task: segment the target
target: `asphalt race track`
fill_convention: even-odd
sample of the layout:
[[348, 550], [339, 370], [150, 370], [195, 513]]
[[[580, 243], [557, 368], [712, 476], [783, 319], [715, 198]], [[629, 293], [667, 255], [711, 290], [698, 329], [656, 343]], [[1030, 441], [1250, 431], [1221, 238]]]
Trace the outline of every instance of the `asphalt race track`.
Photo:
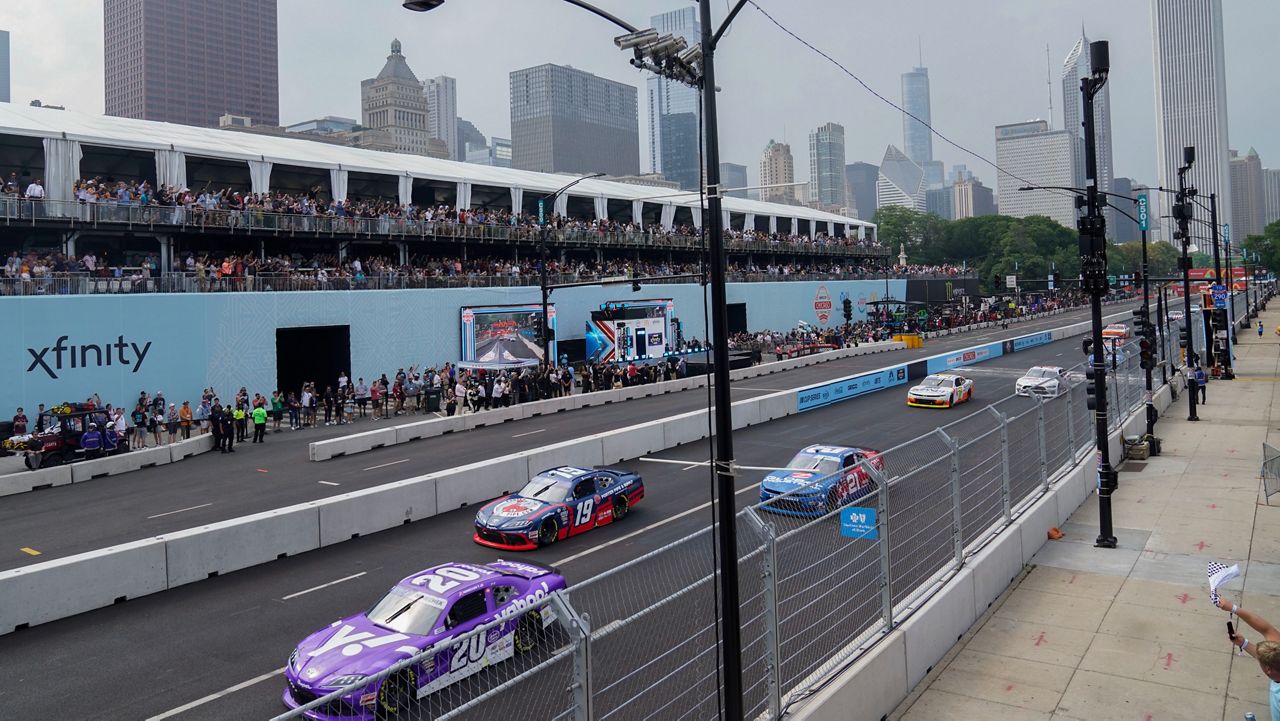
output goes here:
[[531, 360], [540, 361], [542, 353], [540, 349], [518, 334], [495, 338], [478, 344], [476, 360], [483, 363], [510, 363]]
[[[503, 554], [470, 541], [474, 508], [459, 510], [355, 540], [0, 637], [0, 704], [13, 718], [149, 718], [182, 709], [180, 719], [263, 719], [282, 711], [280, 670], [294, 644], [309, 632], [366, 607], [397, 580], [424, 567], [448, 561], [486, 562], [507, 555], [558, 566], [573, 585], [710, 526], [708, 440], [655, 454], [685, 464], [637, 460], [622, 464], [643, 473], [647, 496], [623, 521], [528, 554]], [[8, 550], [41, 537], [54, 556], [158, 532], [138, 519], [156, 510], [213, 501], [218, 512], [164, 523], [163, 528], [182, 527], [367, 486], [417, 473], [482, 459], [500, 442], [503, 453], [690, 409], [705, 401], [705, 391], [693, 391], [511, 423], [318, 464], [283, 458], [266, 465], [270, 448], [229, 457], [208, 455], [172, 468], [149, 470], [119, 478], [27, 494], [4, 501], [0, 523]], [[1079, 339], [1068, 339], [961, 370], [976, 379], [975, 400], [950, 410], [906, 408], [904, 386], [739, 431], [734, 436], [737, 463], [748, 466], [779, 466], [801, 447], [816, 442], [885, 449], [924, 434], [1011, 395], [1015, 379], [1033, 364], [1072, 366], [1082, 360]], [[743, 386], [791, 387], [946, 350], [1079, 321], [1078, 312], [995, 332], [930, 342], [925, 352], [879, 354], [744, 382]], [[654, 655], [708, 626], [712, 617], [708, 586], [690, 593], [684, 627], [622, 628], [607, 643], [593, 644], [594, 663], [609, 665], [608, 658]], [[690, 543], [618, 581], [645, 577], [644, 597], [651, 599], [688, 584], [710, 566], [709, 543]], [[573, 598], [590, 610], [595, 629], [634, 611], [643, 591], [617, 584], [596, 584]], [[815, 661], [796, 648], [784, 649], [783, 685], [795, 683]], [[784, 638], [830, 634], [828, 625], [806, 631], [809, 622], [799, 616], [784, 623]], [[739, 476], [738, 505], [754, 503], [761, 471]], [[843, 581], [852, 598], [875, 613], [875, 602], [855, 598], [868, 576], [860, 566]], [[512, 718], [541, 718], [537, 700], [511, 698]], [[620, 704], [636, 689], [622, 683], [600, 694], [598, 704]], [[1020, 398], [1000, 403], [1006, 414], [1032, 407], [1032, 400]], [[407, 457], [411, 460], [374, 474], [361, 470]], [[760, 664], [748, 665], [746, 688], [757, 686]], [[949, 554], [949, 542], [920, 538], [921, 550], [940, 545]], [[895, 583], [896, 598], [914, 581], [908, 576]], [[343, 483], [340, 489], [314, 485], [317, 478]], [[851, 634], [863, 619], [841, 619]], [[812, 577], [783, 580], [802, 589]], [[712, 658], [687, 672], [703, 674]], [[750, 623], [753, 617], [748, 598], [743, 621]], [[827, 536], [814, 536], [813, 544], [820, 548]], [[512, 439], [539, 428], [547, 432]], [[759, 656], [748, 647], [748, 663]]]
[[[0, 498], [0, 569], [15, 568], [148, 537], [328, 497], [578, 437], [658, 419], [706, 407], [708, 394], [703, 388], [514, 421], [315, 463], [307, 461], [307, 442], [338, 435], [338, 427], [320, 428], [317, 433], [269, 433], [263, 446], [240, 442], [234, 455], [207, 453], [174, 465], [149, 468], [122, 475]], [[931, 340], [921, 349], [848, 358], [743, 381], [732, 388], [735, 400], [820, 382], [961, 348], [1086, 320], [1087, 312], [1076, 311], [1013, 325], [1006, 331], [993, 329]], [[427, 417], [417, 416], [345, 426], [342, 432], [357, 432]], [[1129, 314], [1120, 306], [1111, 306], [1109, 314]], [[37, 549], [39, 557], [23, 553], [21, 548]]]

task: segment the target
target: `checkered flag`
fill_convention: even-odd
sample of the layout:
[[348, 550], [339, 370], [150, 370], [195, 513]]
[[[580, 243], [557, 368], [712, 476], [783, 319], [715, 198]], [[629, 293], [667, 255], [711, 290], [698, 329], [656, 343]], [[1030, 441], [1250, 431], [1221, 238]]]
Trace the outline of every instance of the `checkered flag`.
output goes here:
[[1240, 575], [1240, 570], [1238, 564], [1234, 564], [1230, 566], [1214, 561], [1209, 561], [1207, 565], [1207, 574], [1211, 590], [1210, 599], [1212, 603], [1216, 606], [1219, 600], [1218, 589], [1226, 583]]

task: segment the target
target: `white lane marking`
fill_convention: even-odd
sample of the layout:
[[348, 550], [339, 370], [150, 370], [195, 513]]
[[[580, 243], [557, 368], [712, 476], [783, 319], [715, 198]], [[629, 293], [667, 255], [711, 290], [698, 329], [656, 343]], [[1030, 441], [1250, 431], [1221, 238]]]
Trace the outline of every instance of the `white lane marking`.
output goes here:
[[521, 437], [535, 434], [545, 432], [546, 428], [540, 429], [528, 432], [513, 435], [512, 438], [517, 438]]
[[[588, 549], [555, 562], [551, 565], [561, 565], [584, 557], [605, 548], [630, 539], [656, 528], [667, 524], [698, 511], [703, 510], [711, 506], [713, 502], [707, 502], [675, 515], [649, 525], [618, 538]], [[759, 484], [757, 483], [735, 491], [735, 495], [743, 493], [758, 488]]]
[[367, 572], [361, 572], [326, 583], [298, 592], [285, 596], [280, 600], [288, 600], [319, 590], [347, 581], [361, 577], [367, 574]]
[[148, 519], [153, 519], [179, 513], [211, 506], [213, 502], [199, 505], [158, 514], [146, 517]]
[[147, 721], [158, 721], [175, 716], [243, 689], [283, 673], [285, 669], [282, 667], [227, 688], [223, 690], [149, 718]]
[[362, 469], [364, 471], [369, 471], [383, 468], [407, 462], [411, 459], [403, 459], [374, 466]]
[[336, 482], [324, 481], [319, 481], [318, 483], [325, 485], [332, 486], [339, 486], [340, 484]]

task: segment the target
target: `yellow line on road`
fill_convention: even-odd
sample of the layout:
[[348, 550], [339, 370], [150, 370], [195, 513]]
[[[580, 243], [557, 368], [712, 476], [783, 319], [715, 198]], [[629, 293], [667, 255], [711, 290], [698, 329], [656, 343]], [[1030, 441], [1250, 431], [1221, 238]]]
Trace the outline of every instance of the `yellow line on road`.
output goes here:
[[1236, 376], [1234, 380], [1239, 381], [1263, 383], [1275, 383], [1280, 382], [1280, 377], [1245, 376]]
[[22, 552], [32, 556], [42, 555], [40, 551], [34, 549], [29, 547], [23, 547], [19, 549], [22, 551]]

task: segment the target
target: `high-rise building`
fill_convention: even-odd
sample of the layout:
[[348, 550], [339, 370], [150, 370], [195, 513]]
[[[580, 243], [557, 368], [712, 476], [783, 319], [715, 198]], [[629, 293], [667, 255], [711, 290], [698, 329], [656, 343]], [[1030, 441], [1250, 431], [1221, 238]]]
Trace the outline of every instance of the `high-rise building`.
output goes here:
[[880, 165], [876, 189], [877, 193], [877, 209], [889, 206], [901, 206], [923, 212], [927, 210], [926, 193], [927, 187], [925, 183], [923, 169], [895, 146], [889, 145]]
[[1156, 118], [1157, 159], [1160, 187], [1178, 188], [1177, 170], [1183, 165], [1183, 148], [1193, 146], [1196, 150], [1195, 162], [1187, 175], [1188, 184], [1196, 187], [1201, 198], [1217, 192], [1219, 208], [1231, 208], [1228, 131], [1222, 0], [1152, 0], [1153, 51]]
[[926, 190], [926, 212], [936, 215], [946, 220], [955, 220], [954, 188], [949, 187]]
[[1264, 228], [1280, 219], [1280, 169], [1263, 169], [1264, 200]]
[[788, 185], [794, 182], [794, 160], [789, 144], [778, 143], [771, 139], [763, 152], [760, 164], [760, 185], [760, 197], [762, 201], [789, 204], [795, 204], [797, 201], [795, 185]]
[[510, 139], [494, 137], [489, 144], [477, 146], [473, 143], [469, 143], [466, 162], [473, 164], [511, 168], [511, 152], [512, 148]]
[[0, 30], [0, 102], [11, 102], [11, 93], [10, 76], [11, 72], [10, 49], [10, 37], [8, 31]]
[[748, 185], [747, 166], [723, 161], [720, 165], [720, 174], [721, 186], [729, 197], [747, 198], [749, 192], [745, 189]]
[[957, 164], [952, 166], [952, 169], [947, 178], [947, 184], [952, 185], [973, 180], [974, 176], [972, 172], [968, 170], [966, 164]]
[[[361, 123], [365, 127], [389, 132], [396, 152], [424, 155], [432, 154], [430, 142], [433, 138], [428, 129], [428, 103], [421, 84], [403, 56], [401, 43], [396, 39], [391, 43], [391, 52], [378, 76], [361, 81], [362, 118]], [[445, 156], [451, 158], [446, 145]]]
[[277, 0], [104, 0], [105, 115], [109, 115], [214, 128], [223, 114], [251, 117], [253, 124], [276, 126], [279, 122]]
[[971, 179], [952, 184], [954, 220], [991, 215], [996, 214], [996, 208], [993, 191], [985, 186], [979, 180]]
[[[1063, 127], [1071, 136], [1073, 148], [1073, 181], [1070, 187], [1084, 188], [1086, 184], [1086, 167], [1084, 134], [1083, 99], [1081, 93], [1081, 79], [1092, 76], [1092, 69], [1088, 38], [1082, 26], [1080, 37], [1064, 62], [1061, 81], [1063, 100]], [[1097, 188], [1103, 192], [1113, 192], [1113, 156], [1109, 94], [1110, 84], [1106, 84], [1094, 99], [1094, 115]], [[1108, 235], [1112, 236], [1110, 230], [1116, 223], [1116, 214], [1108, 207], [1105, 212]]]
[[478, 129], [474, 124], [469, 121], [462, 118], [457, 118], [458, 145], [465, 151], [469, 153], [473, 146], [478, 149], [488, 147], [488, 139]]
[[323, 116], [325, 117], [298, 122], [285, 127], [285, 132], [318, 135], [325, 135], [335, 133], [352, 131], [358, 124], [356, 120], [337, 116]]
[[[694, 190], [701, 186], [701, 173], [698, 130], [700, 121], [699, 91], [695, 88], [654, 74], [647, 79], [649, 122], [649, 164], [653, 171], [676, 183], [683, 189]], [[661, 35], [668, 34], [683, 38], [691, 48], [700, 42], [701, 34], [696, 7], [690, 6], [652, 16], [650, 25]]]
[[925, 180], [926, 187], [930, 189], [937, 189], [942, 188], [946, 185], [945, 170], [945, 165], [942, 161], [936, 160], [927, 161], [921, 165]]
[[[1251, 148], [1245, 156], [1241, 156], [1234, 150], [1230, 151], [1230, 170], [1231, 204], [1228, 217], [1231, 224], [1231, 237], [1242, 241], [1251, 235], [1261, 235], [1265, 227], [1265, 200], [1263, 170], [1260, 158], [1255, 149]], [[1224, 208], [1219, 200], [1219, 222], [1224, 222]]]
[[810, 173], [809, 192], [810, 203], [819, 209], [837, 212], [849, 204], [846, 195], [846, 184], [844, 175], [845, 161], [845, 128], [840, 124], [828, 122], [809, 134]]
[[1022, 186], [1045, 186], [1072, 187], [1074, 180], [1072, 136], [1066, 131], [1052, 131], [1044, 119], [995, 127], [996, 153], [996, 164], [999, 168], [997, 183], [998, 208], [1001, 214], [1016, 217], [1036, 215], [1046, 216], [1069, 228], [1075, 229], [1077, 215], [1072, 194], [1064, 191], [1018, 191]]
[[[1117, 243], [1125, 243], [1140, 240], [1140, 228], [1134, 221], [1119, 213], [1114, 213], [1108, 221], [1108, 235]], [[1134, 181], [1126, 177], [1115, 177], [1112, 182], [1112, 193], [1125, 198], [1136, 198]], [[1131, 215], [1137, 216], [1134, 211], [1136, 207], [1120, 198], [1113, 198], [1108, 201], [1120, 206]]]
[[442, 75], [422, 82], [422, 90], [426, 97], [428, 111], [427, 122], [429, 136], [443, 141], [448, 149], [450, 158], [456, 160], [465, 160], [466, 149], [464, 144], [459, 142], [457, 121], [456, 79]]
[[851, 201], [849, 215], [864, 220], [871, 220], [877, 208], [876, 197], [876, 190], [879, 174], [879, 166], [859, 161], [845, 166], [845, 177]]
[[513, 167], [527, 170], [578, 173], [602, 172], [612, 175], [634, 175], [639, 173], [639, 136], [636, 88], [566, 66], [546, 64], [510, 73], [510, 105], [513, 148]]
[[932, 134], [927, 124], [931, 124], [930, 91], [928, 69], [923, 67], [917, 67], [901, 76], [902, 106], [906, 112], [903, 116], [904, 151], [906, 156], [917, 165], [923, 168], [925, 163], [933, 161], [932, 144]]

